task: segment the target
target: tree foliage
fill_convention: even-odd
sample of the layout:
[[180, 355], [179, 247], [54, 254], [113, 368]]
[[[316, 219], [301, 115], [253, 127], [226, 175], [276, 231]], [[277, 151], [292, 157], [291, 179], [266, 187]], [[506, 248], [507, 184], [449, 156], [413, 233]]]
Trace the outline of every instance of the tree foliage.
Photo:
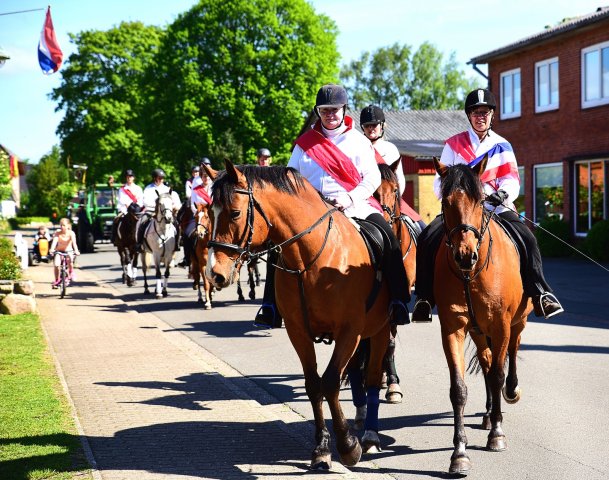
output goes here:
[[187, 167], [194, 157], [209, 156], [217, 164], [222, 159], [215, 156], [219, 151], [233, 156], [236, 162], [255, 162], [255, 150], [263, 146], [272, 149], [275, 161], [287, 161], [293, 141], [302, 125], [304, 113], [312, 107], [317, 89], [323, 83], [337, 79], [336, 25], [326, 16], [317, 14], [305, 0], [202, 0], [189, 11], [181, 15], [168, 29], [159, 56], [160, 61], [147, 83], [150, 87], [149, 126], [163, 134], [147, 136], [161, 155]]
[[157, 27], [145, 26], [139, 22], [123, 23], [107, 31], [86, 31], [70, 36], [77, 49], [69, 58], [62, 71], [62, 83], [51, 95], [58, 103], [57, 110], [65, 110], [65, 115], [58, 128], [63, 150], [73, 163], [87, 165], [89, 178], [100, 181], [109, 174], [116, 174], [129, 167], [139, 172], [150, 164], [142, 135], [142, 123], [146, 121], [141, 112], [146, 99], [142, 96], [142, 83], [145, 71], [153, 64], [163, 32]]
[[6, 200], [11, 198], [11, 194], [12, 190], [10, 183], [10, 174], [9, 155], [2, 149], [0, 149], [0, 200]]
[[61, 160], [61, 156], [59, 148], [54, 146], [50, 154], [43, 156], [38, 164], [33, 165], [26, 178], [29, 190], [36, 193], [35, 195], [29, 195], [27, 209], [29, 215], [34, 215], [49, 216], [54, 212], [61, 216], [65, 210], [69, 201], [76, 194], [76, 186], [70, 182], [70, 173], [68, 169]]
[[414, 54], [410, 46], [396, 44], [386, 47], [382, 47], [371, 53], [366, 51], [356, 60], [343, 67], [340, 74], [341, 80], [349, 92], [353, 108], [360, 110], [369, 104], [375, 104], [386, 110], [422, 109], [453, 109], [462, 108], [463, 100], [466, 94], [478, 86], [477, 81], [467, 79], [464, 72], [458, 68], [453, 52], [446, 62], [442, 53], [430, 43], [424, 42]]

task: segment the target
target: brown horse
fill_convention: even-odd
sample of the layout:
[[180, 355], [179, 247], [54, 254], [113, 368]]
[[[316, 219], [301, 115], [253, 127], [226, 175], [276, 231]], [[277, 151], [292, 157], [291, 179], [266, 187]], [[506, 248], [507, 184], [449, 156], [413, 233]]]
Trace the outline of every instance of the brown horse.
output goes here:
[[122, 282], [130, 287], [135, 284], [137, 273], [138, 255], [136, 243], [136, 225], [138, 220], [137, 213], [139, 210], [137, 203], [133, 202], [126, 211], [128, 212], [117, 219], [116, 236], [114, 243], [117, 248], [121, 263], [122, 271]]
[[[435, 168], [441, 178], [442, 208], [445, 236], [436, 257], [434, 290], [440, 322], [443, 346], [450, 373], [450, 396], [454, 413], [454, 447], [449, 472], [455, 474], [466, 474], [472, 466], [466, 452], [467, 440], [464, 426], [463, 413], [467, 397], [467, 388], [465, 382], [464, 340], [468, 331], [477, 347], [477, 357], [484, 373], [487, 393], [487, 410], [484, 416], [483, 427], [489, 429], [487, 448], [493, 452], [506, 449], [505, 435], [502, 429], [501, 392], [508, 403], [516, 403], [520, 397], [516, 367], [516, 360], [522, 332], [532, 305], [524, 292], [520, 274], [519, 256], [514, 244], [499, 224], [482, 205], [483, 192], [479, 177], [486, 167], [487, 156], [473, 168], [462, 164], [449, 167], [434, 159]], [[507, 354], [509, 354], [509, 365], [507, 379], [504, 370]]]
[[[214, 237], [210, 243], [209, 263], [206, 273], [216, 286], [225, 287], [236, 279], [239, 266], [254, 257], [263, 255], [267, 240], [271, 240], [279, 256], [276, 271], [276, 299], [290, 340], [301, 362], [305, 379], [305, 388], [313, 409], [316, 431], [316, 446], [312, 454], [311, 468], [331, 468], [330, 435], [324, 422], [323, 399], [328, 401], [339, 454], [344, 465], [355, 465], [360, 459], [362, 450], [358, 438], [351, 433], [339, 401], [340, 382], [346, 366], [362, 338], [370, 338], [370, 360], [367, 373], [368, 401], [367, 435], [378, 437], [378, 410], [383, 358], [389, 339], [388, 307], [390, 294], [384, 283], [372, 307], [367, 311], [366, 304], [375, 280], [375, 271], [363, 239], [348, 218], [324, 201], [316, 190], [294, 169], [283, 167], [234, 166], [226, 160], [226, 171], [216, 177], [213, 188]], [[331, 359], [322, 376], [318, 375], [315, 342], [335, 343]], [[216, 171], [209, 170], [209, 175], [215, 179]], [[374, 425], [368, 425], [369, 419], [377, 419]]]
[[[195, 214], [196, 228], [196, 239], [194, 245], [194, 251], [191, 256], [191, 262], [190, 269], [193, 279], [193, 289], [198, 291], [198, 303], [203, 303], [205, 309], [212, 309], [212, 302], [211, 304], [213, 288], [210, 282], [205, 275], [205, 271], [208, 261], [208, 243], [211, 238], [211, 229], [212, 223], [209, 214], [209, 205], [197, 204], [197, 209]], [[203, 282], [203, 293], [201, 290], [201, 279]]]

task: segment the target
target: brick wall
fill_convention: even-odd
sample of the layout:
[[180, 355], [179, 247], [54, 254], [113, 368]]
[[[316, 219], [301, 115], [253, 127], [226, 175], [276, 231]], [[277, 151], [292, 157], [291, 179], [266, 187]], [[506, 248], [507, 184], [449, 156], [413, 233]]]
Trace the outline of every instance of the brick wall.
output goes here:
[[[532, 165], [557, 162], [563, 162], [563, 175], [565, 199], [565, 218], [570, 221], [572, 214], [572, 197], [573, 172], [572, 163], [565, 161], [573, 157], [590, 157], [609, 158], [609, 105], [581, 109], [581, 49], [609, 40], [609, 19], [592, 27], [582, 28], [537, 45], [527, 47], [489, 63], [489, 77], [491, 88], [500, 102], [500, 73], [520, 67], [521, 77], [521, 117], [502, 120], [496, 115], [493, 128], [513, 145], [518, 163], [525, 166], [526, 211], [531, 214], [533, 210]], [[559, 109], [535, 114], [535, 63], [558, 56], [559, 64]]]

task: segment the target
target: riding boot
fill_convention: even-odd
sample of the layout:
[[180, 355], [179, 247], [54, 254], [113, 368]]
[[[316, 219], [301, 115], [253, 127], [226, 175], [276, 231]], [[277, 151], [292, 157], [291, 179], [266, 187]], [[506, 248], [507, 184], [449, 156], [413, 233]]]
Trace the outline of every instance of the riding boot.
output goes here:
[[441, 216], [437, 216], [422, 232], [418, 239], [416, 261], [416, 283], [415, 288], [417, 296], [417, 300], [413, 309], [412, 318], [412, 323], [427, 323], [432, 321], [432, 312], [434, 304], [433, 288], [435, 261], [435, 257], [441, 240], [443, 236], [443, 225]]
[[371, 222], [384, 231], [383, 236], [385, 241], [382, 270], [387, 282], [390, 293], [389, 320], [391, 325], [405, 325], [410, 323], [409, 314], [407, 304], [410, 300], [410, 292], [399, 243], [390, 226], [380, 214], [375, 213], [367, 217], [366, 220]]
[[282, 324], [282, 317], [276, 305], [275, 296], [275, 265], [278, 260], [278, 253], [274, 250], [268, 252], [266, 278], [262, 304], [256, 315], [254, 322], [254, 326], [260, 328], [281, 328]]

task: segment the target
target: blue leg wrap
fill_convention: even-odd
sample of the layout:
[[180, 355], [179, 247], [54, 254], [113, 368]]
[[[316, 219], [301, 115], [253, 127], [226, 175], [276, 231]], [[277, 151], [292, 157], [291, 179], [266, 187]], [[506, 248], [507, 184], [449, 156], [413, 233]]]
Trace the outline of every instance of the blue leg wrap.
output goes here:
[[357, 368], [347, 370], [352, 396], [354, 406], [359, 407], [366, 405], [366, 394], [363, 387], [361, 370]]
[[368, 387], [367, 392], [367, 414], [365, 424], [365, 430], [372, 430], [378, 433], [379, 429], [379, 422], [378, 418], [379, 406], [379, 399], [380, 387]]

